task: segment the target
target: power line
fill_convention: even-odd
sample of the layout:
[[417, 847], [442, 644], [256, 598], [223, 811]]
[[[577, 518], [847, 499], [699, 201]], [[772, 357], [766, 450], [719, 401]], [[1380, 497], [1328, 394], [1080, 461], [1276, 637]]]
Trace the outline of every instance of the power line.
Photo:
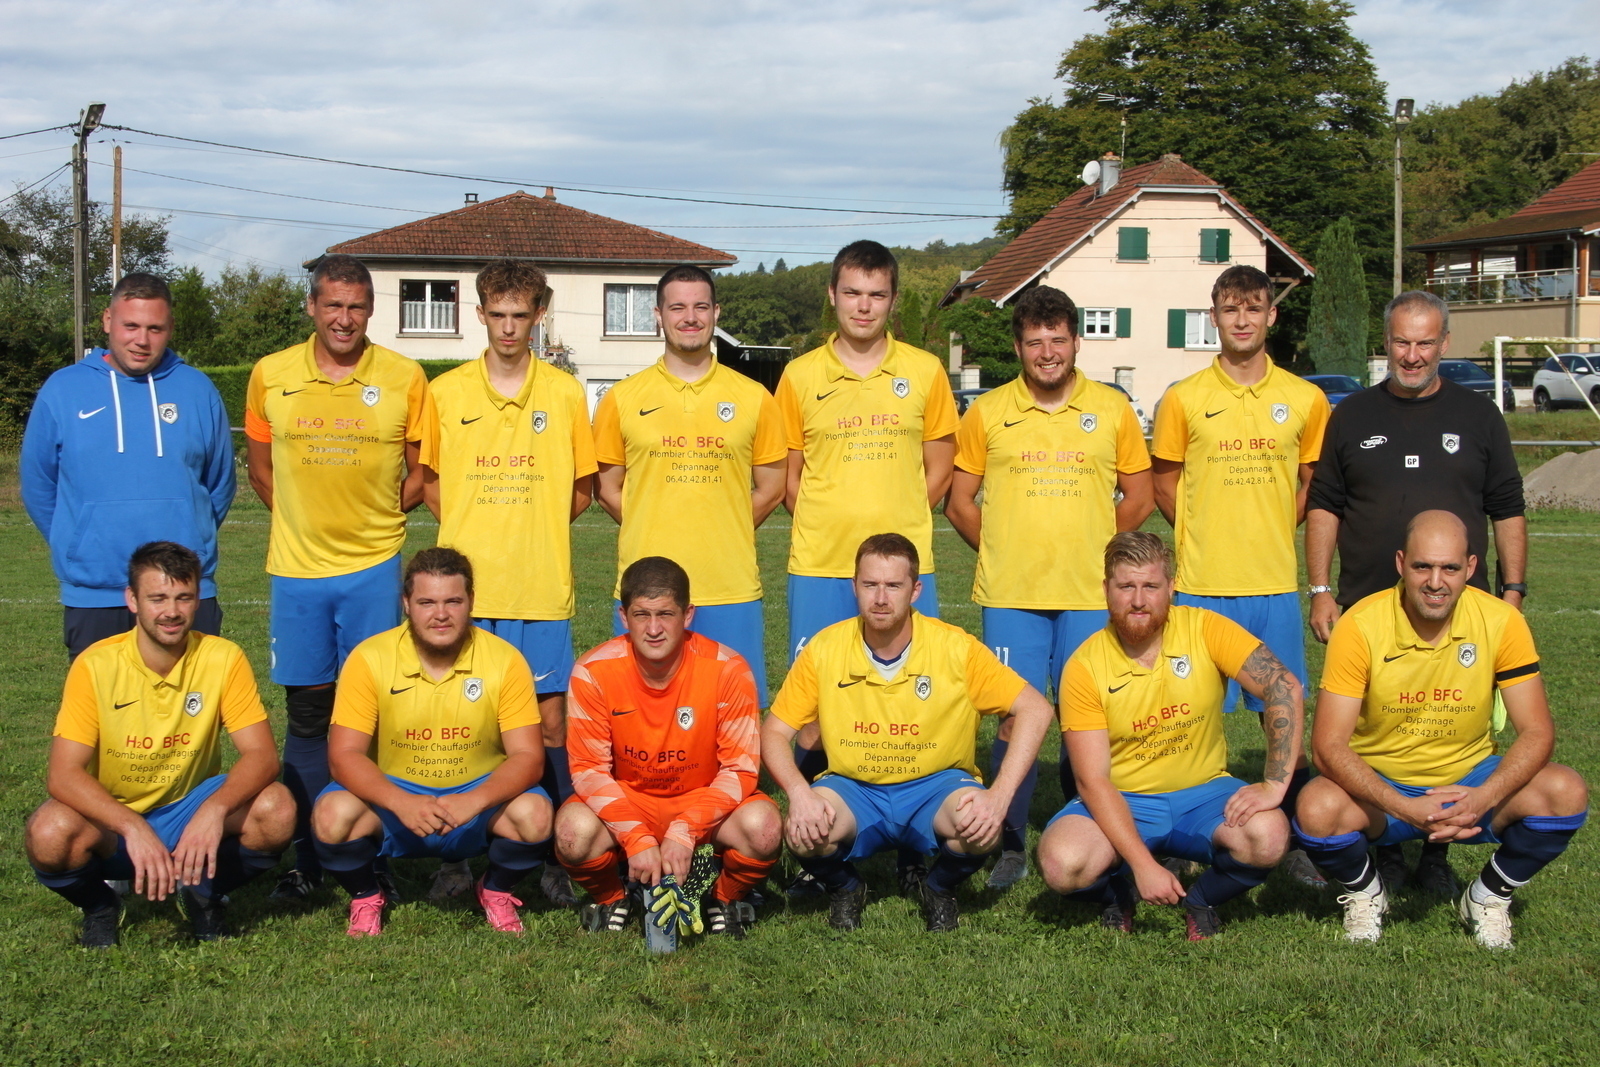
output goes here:
[[0, 205], [38, 186], [48, 183], [71, 167], [71, 162], [59, 166], [41, 178], [32, 183], [19, 189], [5, 197], [0, 198]]
[[0, 140], [6, 140], [62, 130], [73, 129], [76, 125], [74, 122], [42, 129], [12, 134], [0, 135]]
[[299, 220], [190, 209], [134, 204], [124, 205], [130, 209], [196, 216], [237, 220], [257, 223], [286, 225], [302, 228], [366, 232], [370, 227], [313, 220]]
[[[423, 215], [430, 215], [430, 211], [341, 201], [273, 191], [254, 189], [143, 170], [124, 166], [124, 171], [211, 187], [256, 194], [276, 196], [313, 202]], [[113, 165], [94, 160], [90, 160], [95, 166], [111, 169]]]

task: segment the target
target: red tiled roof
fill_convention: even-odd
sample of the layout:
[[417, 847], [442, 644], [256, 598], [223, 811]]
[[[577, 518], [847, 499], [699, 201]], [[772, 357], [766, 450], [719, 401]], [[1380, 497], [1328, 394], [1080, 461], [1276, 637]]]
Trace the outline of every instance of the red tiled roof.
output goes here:
[[[1104, 197], [1096, 197], [1097, 185], [1086, 185], [1068, 196], [999, 252], [967, 280], [958, 284], [941, 302], [948, 305], [963, 291], [1001, 302], [1042, 272], [1057, 258], [1090, 233], [1094, 226], [1118, 214], [1134, 200], [1140, 189], [1150, 187], [1190, 187], [1226, 196], [1222, 185], [1183, 161], [1178, 154], [1169, 153], [1152, 162], [1122, 170], [1118, 184]], [[1248, 210], [1229, 197], [1228, 202], [1310, 275], [1310, 265]]]
[[1600, 218], [1600, 161], [1588, 165], [1548, 192], [1513, 214], [1513, 218], [1537, 215], [1563, 213], [1586, 210]]
[[1412, 251], [1435, 251], [1479, 245], [1489, 242], [1522, 237], [1553, 236], [1576, 231], [1589, 232], [1600, 226], [1600, 161], [1589, 165], [1513, 214], [1506, 217], [1408, 246]]
[[732, 254], [570, 206], [551, 198], [536, 196], [520, 191], [333, 245], [326, 251], [368, 258], [414, 257], [491, 258], [509, 257], [547, 261], [601, 261], [656, 264], [693, 263], [709, 267], [727, 266], [737, 261]]

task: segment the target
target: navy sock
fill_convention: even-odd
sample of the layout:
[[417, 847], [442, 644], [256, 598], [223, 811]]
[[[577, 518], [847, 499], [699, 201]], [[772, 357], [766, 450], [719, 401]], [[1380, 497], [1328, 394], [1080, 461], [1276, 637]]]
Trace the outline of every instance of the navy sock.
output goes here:
[[1300, 792], [1311, 779], [1311, 767], [1298, 767], [1292, 772], [1284, 799], [1280, 806], [1283, 811], [1292, 816]]
[[1064, 804], [1069, 803], [1078, 795], [1075, 777], [1068, 754], [1064, 738], [1059, 751], [1058, 775], [1062, 792]]
[[[1027, 826], [1032, 797], [1037, 785], [1038, 775], [1037, 760], [1028, 771], [1009, 805], [1002, 831], [1001, 848], [1005, 851], [1025, 851]], [[990, 782], [995, 779], [1009, 749], [1009, 741], [996, 739], [991, 749], [990, 768]]]
[[794, 753], [797, 767], [808, 783], [813, 781], [827, 770], [828, 762], [825, 750], [821, 749], [809, 749], [796, 744], [794, 748]]
[[562, 802], [572, 794], [572, 783], [567, 750], [565, 746], [546, 745], [544, 749], [545, 759], [544, 771], [539, 784], [545, 789], [555, 807], [559, 808]]
[[1234, 858], [1229, 851], [1223, 849], [1215, 851], [1212, 863], [1190, 888], [1185, 898], [1186, 903], [1216, 907], [1263, 883], [1270, 873], [1270, 869], [1246, 865]]
[[1502, 845], [1491, 857], [1479, 877], [1489, 891], [1501, 897], [1509, 897], [1514, 889], [1526, 884], [1540, 870], [1564, 852], [1573, 836], [1586, 822], [1587, 811], [1571, 816], [1529, 816], [1510, 824], [1498, 833]]
[[982, 866], [986, 858], [984, 854], [957, 853], [941, 843], [938, 855], [924, 882], [929, 889], [941, 893], [952, 893], [976, 871]]
[[378, 849], [378, 839], [364, 837], [345, 843], [330, 843], [320, 840], [315, 840], [315, 847], [323, 869], [332, 874], [353, 898], [367, 897], [379, 892], [374, 862]]
[[225, 836], [218, 846], [216, 874], [213, 879], [204, 880], [194, 888], [195, 894], [203, 899], [225, 896], [277, 865], [282, 852], [272, 853], [242, 847], [239, 836]]
[[320, 737], [304, 737], [291, 734], [284, 739], [282, 780], [293, 797], [297, 806], [296, 825], [294, 837], [296, 869], [314, 876], [321, 869], [310, 827], [310, 819], [313, 802], [330, 781], [327, 760], [327, 739], [325, 734]]
[[1292, 823], [1295, 839], [1315, 865], [1326, 874], [1353, 891], [1364, 891], [1376, 877], [1376, 870], [1368, 857], [1366, 836], [1359, 831], [1323, 838], [1309, 836], [1301, 828], [1297, 820]]
[[846, 859], [847, 851], [841, 847], [829, 856], [800, 857], [798, 861], [802, 868], [831, 893], [840, 890], [856, 890], [862, 883], [856, 868]]
[[103, 861], [95, 856], [86, 864], [78, 868], [52, 873], [44, 872], [34, 868], [35, 877], [40, 883], [76, 906], [86, 911], [92, 911], [117, 904], [117, 895], [103, 880]]
[[1088, 886], [1080, 890], [1067, 894], [1067, 898], [1101, 907], [1120, 902], [1125, 904], [1132, 903], [1133, 892], [1126, 875], [1119, 869], [1103, 875]]
[[489, 864], [484, 877], [485, 888], [498, 892], [511, 892], [520, 881], [532, 870], [544, 863], [549, 853], [550, 839], [531, 843], [509, 838], [495, 837], [488, 844], [488, 856]]

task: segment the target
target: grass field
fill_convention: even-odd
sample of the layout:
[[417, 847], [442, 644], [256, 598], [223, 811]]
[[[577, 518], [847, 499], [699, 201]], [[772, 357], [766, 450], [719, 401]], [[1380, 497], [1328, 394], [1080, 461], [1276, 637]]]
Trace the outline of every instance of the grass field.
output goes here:
[[[874, 865], [865, 929], [848, 936], [832, 934], [815, 908], [772, 909], [745, 943], [701, 942], [665, 960], [647, 957], [638, 938], [583, 936], [572, 915], [535, 900], [526, 911], [529, 935], [517, 941], [492, 933], [474, 908], [420, 903], [432, 863], [398, 866], [408, 896], [378, 941], [347, 940], [343, 893], [325, 888], [304, 907], [268, 903], [263, 882], [237, 893], [233, 914], [244, 936], [223, 944], [195, 945], [169, 905], [133, 904], [120, 950], [96, 955], [72, 948], [77, 913], [34, 882], [20, 852], [21, 821], [43, 797], [43, 764], [65, 662], [47, 551], [16, 502], [13, 460], [0, 462], [0, 654], [5, 700], [0, 740], [0, 1063], [230, 1064], [674, 1064], [1211, 1063], [1509, 1065], [1591, 1064], [1600, 1059], [1600, 831], [1590, 829], [1519, 897], [1517, 950], [1490, 957], [1465, 938], [1444, 903], [1403, 894], [1378, 946], [1342, 943], [1333, 900], [1280, 877], [1225, 910], [1225, 933], [1209, 943], [1186, 944], [1178, 909], [1143, 907], [1132, 937], [1100, 931], [1090, 910], [1060, 903], [1035, 875], [1004, 895], [969, 889], [960, 932], [927, 936], [914, 904], [889, 895], [890, 869]], [[1600, 779], [1595, 663], [1600, 659], [1600, 515], [1545, 513], [1532, 517], [1531, 616], [1561, 732], [1557, 757]], [[223, 534], [225, 632], [250, 652], [281, 738], [282, 691], [265, 684], [267, 582], [262, 571], [268, 516], [245, 489]], [[596, 509], [576, 523], [580, 648], [606, 638], [616, 528]], [[780, 683], [787, 516], [780, 512], [761, 534], [773, 686]], [[974, 557], [941, 519], [936, 544], [947, 618], [977, 631], [978, 612], [967, 600]], [[1263, 748], [1252, 716], [1229, 719], [1236, 774], [1257, 776]], [[1033, 807], [1036, 827], [1060, 805], [1059, 790], [1047, 771]], [[1455, 848], [1455, 869], [1466, 878], [1487, 858], [1485, 848]], [[432, 544], [436, 528], [417, 518], [408, 550]], [[1322, 650], [1312, 643], [1313, 679]]]

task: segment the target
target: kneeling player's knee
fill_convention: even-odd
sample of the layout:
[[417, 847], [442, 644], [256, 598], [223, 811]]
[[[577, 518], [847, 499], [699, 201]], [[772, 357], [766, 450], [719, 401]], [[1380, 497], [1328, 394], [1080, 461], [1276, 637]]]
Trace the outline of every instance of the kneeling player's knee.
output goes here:
[[769, 801], [757, 799], [744, 803], [731, 814], [720, 836], [725, 838], [728, 845], [753, 858], [767, 859], [777, 856], [782, 846], [782, 819], [775, 805]]
[[[1313, 836], [1323, 837], [1362, 828], [1359, 824], [1354, 826], [1343, 825], [1351, 821], [1351, 812], [1357, 807], [1343, 789], [1326, 777], [1317, 777], [1310, 780], [1300, 792], [1293, 816], [1305, 832]], [[1359, 820], [1360, 812], [1356, 808], [1355, 813]]]
[[1048, 887], [1057, 893], [1071, 893], [1095, 881], [1103, 871], [1091, 869], [1091, 859], [1086, 850], [1075, 845], [1080, 844], [1064, 832], [1053, 833], [1048, 828], [1038, 847], [1037, 859], [1040, 872]]
[[543, 795], [536, 793], [524, 793], [509, 801], [505, 810], [505, 817], [511, 824], [517, 839], [528, 842], [544, 841], [551, 836], [553, 816], [551, 804]]
[[1564, 765], [1550, 764], [1541, 771], [1540, 778], [1545, 780], [1547, 805], [1552, 809], [1550, 814], [1559, 816], [1575, 815], [1587, 809], [1588, 803], [1588, 790], [1584, 779], [1573, 769]]
[[31, 864], [38, 869], [48, 871], [68, 870], [87, 862], [98, 831], [77, 812], [58, 801], [48, 800], [29, 817], [25, 826], [24, 839], [25, 850]]
[[254, 799], [244, 825], [243, 836], [246, 846], [263, 851], [276, 851], [286, 846], [293, 836], [297, 811], [295, 801], [287, 788], [281, 782], [269, 783]]
[[596, 849], [597, 837], [604, 827], [586, 806], [578, 804], [564, 804], [554, 818], [555, 848], [559, 859], [566, 863], [580, 863], [589, 859]]
[[324, 738], [328, 734], [335, 697], [335, 687], [331, 684], [318, 686], [285, 686], [287, 732], [292, 736], [304, 738]]
[[1249, 866], [1264, 867], [1274, 866], [1281, 861], [1288, 849], [1289, 833], [1288, 819], [1281, 810], [1257, 812], [1242, 828], [1242, 846], [1234, 851], [1235, 858]]
[[311, 826], [313, 834], [317, 839], [330, 843], [343, 843], [348, 840], [355, 824], [365, 806], [354, 795], [344, 791], [324, 793], [315, 803], [311, 815]]

